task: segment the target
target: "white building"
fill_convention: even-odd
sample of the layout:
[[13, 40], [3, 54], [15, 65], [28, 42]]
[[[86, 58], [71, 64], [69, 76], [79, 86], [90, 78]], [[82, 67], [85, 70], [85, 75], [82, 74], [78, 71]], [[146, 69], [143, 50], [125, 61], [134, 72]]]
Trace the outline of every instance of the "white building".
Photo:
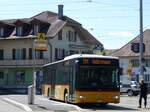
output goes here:
[[39, 82], [40, 83], [42, 75], [42, 66], [47, 63], [56, 61], [62, 59], [66, 56], [77, 53], [92, 53], [92, 49], [96, 47], [95, 46], [99, 48], [99, 50], [103, 49], [103, 45], [85, 29], [83, 28], [81, 24], [74, 20], [68, 17], [63, 15], [63, 5], [59, 5], [59, 13], [57, 14], [52, 12], [46, 11], [36, 15], [30, 18], [19, 19], [1, 20], [0, 23], [0, 89], [5, 88], [15, 88], [13, 89], [19, 88], [17, 89], [27, 88], [28, 85], [32, 84], [33, 76], [33, 70], [34, 62], [33, 55], [34, 57], [33, 47], [33, 43], [36, 38], [37, 38], [37, 34], [41, 32], [45, 34], [47, 38], [48, 44], [48, 50], [43, 52], [44, 51], [36, 51], [35, 60], [35, 66], [37, 73], [37, 86]]
[[[140, 74], [139, 67], [139, 53], [134, 53], [131, 49], [131, 45], [134, 43], [139, 43], [140, 41], [139, 35], [125, 45], [119, 49], [113, 52], [111, 55], [118, 56], [120, 60], [120, 67], [123, 68], [123, 76], [122, 74], [121, 78], [125, 78], [125, 77], [132, 80], [136, 80], [139, 81], [139, 75], [140, 77], [139, 72]], [[144, 79], [146, 83], [147, 83], [149, 88], [150, 88], [150, 30], [148, 29], [143, 32], [144, 39], [143, 37], [143, 43], [145, 44], [145, 48], [144, 57], [145, 61], [144, 66], [146, 69], [144, 72]], [[129, 75], [130, 69], [131, 71], [131, 75]]]

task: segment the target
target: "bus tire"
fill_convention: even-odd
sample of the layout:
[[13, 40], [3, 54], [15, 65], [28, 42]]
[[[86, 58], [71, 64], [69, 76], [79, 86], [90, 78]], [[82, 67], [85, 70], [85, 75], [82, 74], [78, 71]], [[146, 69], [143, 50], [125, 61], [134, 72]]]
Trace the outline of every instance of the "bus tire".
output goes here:
[[128, 90], [127, 92], [128, 96], [133, 96], [134, 93], [133, 90]]
[[64, 102], [67, 103], [68, 103], [68, 93], [66, 89], [65, 88], [64, 95]]
[[47, 94], [47, 98], [50, 99], [50, 88], [48, 88]]

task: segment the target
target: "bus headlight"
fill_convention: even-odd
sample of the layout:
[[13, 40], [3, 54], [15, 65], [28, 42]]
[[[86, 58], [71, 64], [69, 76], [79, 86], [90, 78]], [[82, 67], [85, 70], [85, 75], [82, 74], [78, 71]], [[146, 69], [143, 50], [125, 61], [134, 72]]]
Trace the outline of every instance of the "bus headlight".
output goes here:
[[119, 99], [119, 96], [113, 96], [113, 99]]
[[85, 99], [85, 97], [83, 96], [79, 96], [80, 99]]

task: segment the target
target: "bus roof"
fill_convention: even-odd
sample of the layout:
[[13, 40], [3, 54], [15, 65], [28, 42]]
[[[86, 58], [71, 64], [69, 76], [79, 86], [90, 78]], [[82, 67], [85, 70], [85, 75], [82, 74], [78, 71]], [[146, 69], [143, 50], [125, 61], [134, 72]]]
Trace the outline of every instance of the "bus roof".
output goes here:
[[110, 59], [118, 59], [118, 57], [108, 56], [99, 55], [91, 54], [73, 54], [75, 55], [71, 55], [64, 58], [64, 60], [66, 60], [78, 58], [97, 58]]
[[96, 58], [109, 59], [118, 59], [118, 57], [108, 56], [99, 55], [91, 54], [73, 54], [75, 55], [71, 55], [66, 57], [62, 60], [61, 60], [54, 62], [43, 65], [46, 66], [54, 64], [68, 60], [72, 59], [81, 58]]

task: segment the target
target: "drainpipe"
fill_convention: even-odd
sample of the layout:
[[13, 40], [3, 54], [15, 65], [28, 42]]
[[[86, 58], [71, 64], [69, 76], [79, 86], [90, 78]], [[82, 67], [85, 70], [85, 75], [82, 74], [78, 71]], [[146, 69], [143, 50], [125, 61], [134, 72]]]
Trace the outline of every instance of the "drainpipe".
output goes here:
[[52, 62], [52, 46], [50, 42], [50, 36], [48, 40], [48, 45], [50, 49], [49, 53], [50, 51], [50, 62]]

